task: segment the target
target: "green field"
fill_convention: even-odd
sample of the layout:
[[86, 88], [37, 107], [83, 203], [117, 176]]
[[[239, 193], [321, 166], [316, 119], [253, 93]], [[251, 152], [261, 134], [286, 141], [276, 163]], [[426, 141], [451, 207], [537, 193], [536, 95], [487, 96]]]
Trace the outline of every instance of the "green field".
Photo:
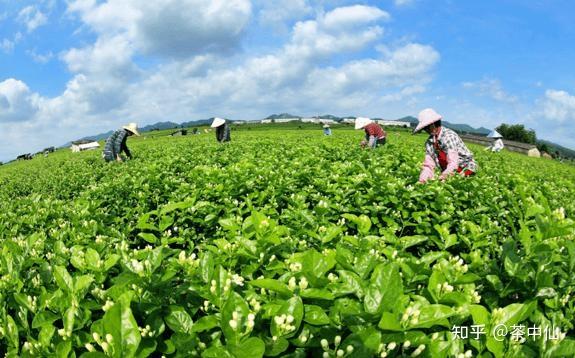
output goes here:
[[[9, 356], [110, 357], [259, 357], [263, 356], [364, 357], [420, 356], [425, 357], [555, 357], [572, 356], [575, 351], [575, 276], [575, 167], [507, 152], [493, 154], [471, 144], [481, 171], [473, 178], [452, 178], [444, 183], [416, 184], [423, 156], [425, 136], [411, 136], [405, 131], [391, 131], [387, 145], [370, 152], [359, 148], [362, 132], [333, 127], [334, 136], [325, 138], [319, 129], [285, 127], [282, 131], [253, 126], [232, 131], [232, 143], [216, 144], [213, 134], [176, 137], [149, 134], [127, 141], [135, 159], [125, 163], [103, 163], [100, 151], [72, 153], [67, 150], [0, 167], [0, 352]], [[502, 326], [509, 330], [503, 338], [493, 332]], [[464, 326], [469, 328], [468, 338], [459, 333]]]

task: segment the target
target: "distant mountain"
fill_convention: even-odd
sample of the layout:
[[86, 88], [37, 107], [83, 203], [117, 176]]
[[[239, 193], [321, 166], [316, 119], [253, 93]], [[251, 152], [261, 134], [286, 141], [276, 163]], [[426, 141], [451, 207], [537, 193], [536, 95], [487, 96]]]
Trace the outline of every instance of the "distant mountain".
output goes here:
[[302, 118], [301, 116], [297, 116], [287, 113], [284, 113], [280, 114], [273, 114], [265, 118], [266, 119], [273, 119], [290, 118]]
[[449, 128], [458, 132], [472, 133], [473, 134], [485, 135], [489, 134], [490, 130], [482, 127], [477, 129], [466, 124], [459, 124], [451, 123], [443, 120], [442, 124], [448, 128]]
[[543, 140], [538, 140], [538, 143], [546, 144], [551, 152], [548, 154], [556, 155], [558, 152], [560, 157], [568, 158], [573, 159], [575, 158], [575, 150], [570, 149], [549, 141]]
[[174, 122], [168, 121], [164, 122], [158, 122], [154, 124], [144, 126], [144, 127], [139, 128], [140, 133], [141, 132], [145, 132], [155, 130], [163, 130], [170, 129], [179, 128], [182, 126], [179, 124]]

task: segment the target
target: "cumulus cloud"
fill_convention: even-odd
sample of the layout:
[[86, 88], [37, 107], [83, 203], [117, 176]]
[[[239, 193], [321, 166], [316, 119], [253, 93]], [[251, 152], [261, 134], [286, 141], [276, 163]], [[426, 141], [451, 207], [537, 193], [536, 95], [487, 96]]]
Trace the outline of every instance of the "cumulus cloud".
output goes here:
[[500, 81], [497, 79], [486, 78], [476, 82], [464, 82], [463, 85], [464, 88], [475, 90], [479, 95], [488, 97], [497, 101], [507, 103], [513, 103], [517, 102], [517, 97], [510, 95], [504, 91]]
[[379, 25], [369, 26], [374, 22], [390, 18], [387, 13], [375, 7], [358, 5], [346, 7], [337, 8], [323, 15], [314, 20], [299, 22], [295, 24], [291, 41], [286, 50], [291, 56], [318, 57], [327, 56], [343, 52], [357, 51], [381, 37], [383, 30]]
[[271, 27], [279, 31], [287, 32], [288, 28], [286, 23], [293, 20], [301, 18], [312, 13], [313, 9], [307, 0], [293, 0], [289, 1], [279, 0], [259, 0], [261, 8], [258, 14], [258, 20], [262, 25]]
[[543, 116], [547, 119], [562, 123], [568, 121], [575, 121], [575, 96], [570, 94], [566, 91], [549, 89], [545, 93], [545, 97], [542, 103], [542, 110]]
[[19, 13], [17, 17], [18, 21], [26, 25], [28, 32], [32, 32], [39, 27], [46, 24], [48, 19], [46, 15], [33, 6], [27, 6], [22, 9]]
[[165, 57], [184, 58], [207, 52], [228, 53], [237, 47], [251, 16], [251, 4], [249, 0], [160, 0], [148, 2], [137, 0], [110, 0], [101, 4], [91, 0], [77, 0], [69, 3], [68, 12], [79, 13], [85, 23], [104, 38], [110, 36], [124, 35], [140, 52]]
[[12, 79], [8, 79], [0, 83], [0, 122], [7, 122], [26, 121], [32, 119], [38, 109], [38, 95], [31, 93], [31, 92], [26, 84], [18, 80]]

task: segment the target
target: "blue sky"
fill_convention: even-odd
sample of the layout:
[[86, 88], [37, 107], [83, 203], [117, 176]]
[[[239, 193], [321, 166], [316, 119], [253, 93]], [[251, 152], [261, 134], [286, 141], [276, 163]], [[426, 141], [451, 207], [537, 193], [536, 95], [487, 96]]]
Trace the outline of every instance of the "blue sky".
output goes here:
[[303, 115], [324, 114], [374, 116], [393, 119], [416, 114], [423, 108], [433, 107], [449, 121], [492, 128], [502, 123], [521, 123], [537, 131], [538, 136], [575, 149], [575, 50], [574, 2], [567, 0], [485, 0], [481, 1], [425, 0], [350, 1], [346, 0], [151, 0], [144, 2], [137, 0], [0, 0], [0, 162], [87, 135], [108, 131], [131, 121], [142, 125], [168, 120], [178, 122], [215, 116], [237, 119], [259, 119], [272, 113], [287, 112]]

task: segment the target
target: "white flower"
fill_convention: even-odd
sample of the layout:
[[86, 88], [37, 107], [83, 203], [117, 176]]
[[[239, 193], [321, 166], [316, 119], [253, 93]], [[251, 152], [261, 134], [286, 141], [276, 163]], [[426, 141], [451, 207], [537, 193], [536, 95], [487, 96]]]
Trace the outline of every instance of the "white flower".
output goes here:
[[296, 279], [295, 277], [291, 277], [289, 281], [288, 282], [288, 288], [293, 291], [296, 287], [297, 283], [296, 285]]
[[320, 342], [320, 343], [322, 347], [322, 348], [327, 349], [329, 345], [328, 341], [326, 340], [328, 339], [322, 339]]
[[340, 344], [341, 342], [341, 336], [337, 335], [336, 335], [334, 339], [334, 343], [336, 346]]
[[308, 282], [306, 278], [307, 277], [302, 277], [299, 283], [299, 285], [300, 289], [305, 290], [308, 286]]
[[233, 319], [229, 321], [229, 323], [230, 327], [234, 330], [236, 330], [238, 326], [238, 322], [235, 320]]
[[390, 350], [394, 350], [396, 347], [396, 343], [394, 342], [390, 342], [392, 343], [389, 343], [387, 347], [389, 351]]

